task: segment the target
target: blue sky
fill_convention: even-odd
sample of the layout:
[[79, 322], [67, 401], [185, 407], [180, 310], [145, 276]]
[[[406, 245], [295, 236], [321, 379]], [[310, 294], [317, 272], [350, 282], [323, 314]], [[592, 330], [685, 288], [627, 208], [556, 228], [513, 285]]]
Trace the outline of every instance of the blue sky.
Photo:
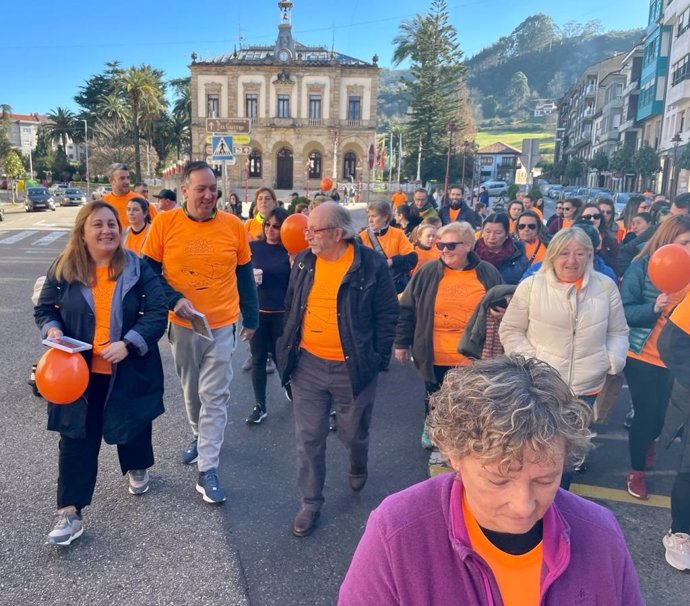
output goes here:
[[[30, 2], [9, 2], [2, 8], [0, 103], [9, 103], [15, 113], [44, 113], [58, 106], [79, 110], [72, 98], [86, 79], [103, 70], [105, 62], [118, 59], [124, 67], [147, 63], [164, 70], [168, 78], [186, 76], [192, 50], [202, 57], [216, 55], [233, 49], [242, 33], [245, 45], [274, 43], [279, 19], [277, 0], [195, 2], [140, 0], [105, 1], [101, 0], [34, 0]], [[389, 67], [393, 50], [392, 42], [400, 22], [426, 10], [432, 0], [350, 0], [338, 2], [334, 11], [322, 0], [293, 0], [293, 35], [301, 43], [329, 46], [334, 42], [336, 51], [367, 60], [377, 53], [382, 67]], [[600, 20], [606, 29], [628, 29], [646, 26], [649, 2], [644, 0], [448, 0], [451, 21], [458, 31], [461, 46], [467, 57], [471, 56], [503, 35], [507, 35], [527, 16], [540, 12], [548, 13], [556, 22]]]

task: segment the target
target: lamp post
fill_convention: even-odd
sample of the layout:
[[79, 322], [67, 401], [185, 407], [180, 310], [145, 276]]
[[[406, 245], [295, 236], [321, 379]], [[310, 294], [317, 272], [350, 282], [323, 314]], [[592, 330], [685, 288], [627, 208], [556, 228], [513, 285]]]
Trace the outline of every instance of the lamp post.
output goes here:
[[452, 136], [456, 129], [456, 125], [453, 123], [448, 123], [446, 126], [446, 131], [448, 135], [448, 144], [447, 159], [445, 176], [444, 187], [443, 202], [445, 205], [448, 201], [448, 182], [449, 178], [450, 162], [452, 143]]
[[462, 170], [461, 181], [463, 196], [465, 192], [465, 177], [466, 157], [468, 148], [471, 144], [471, 142], [467, 140], [464, 140], [463, 145], [463, 155]]
[[682, 141], [679, 131], [671, 139], [671, 143], [673, 143], [673, 160], [671, 178], [671, 183], [672, 185], [670, 195], [670, 200], [672, 203], [675, 199], [677, 191], [677, 181], [678, 177], [677, 162], [677, 153], [679, 145]]
[[89, 165], [88, 142], [88, 124], [86, 119], [80, 120], [84, 123], [85, 131], [85, 150], [86, 178], [87, 196], [87, 200], [90, 193], [89, 176]]

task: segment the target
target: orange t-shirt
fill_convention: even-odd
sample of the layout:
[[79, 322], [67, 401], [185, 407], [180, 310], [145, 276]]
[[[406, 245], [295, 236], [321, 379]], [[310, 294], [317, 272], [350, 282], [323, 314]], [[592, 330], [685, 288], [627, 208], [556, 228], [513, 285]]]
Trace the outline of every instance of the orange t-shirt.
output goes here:
[[125, 230], [122, 245], [129, 250], [130, 250], [140, 257], [142, 256], [142, 250], [150, 228], [150, 224], [146, 224], [139, 233], [135, 233], [131, 227]]
[[686, 294], [681, 302], [671, 314], [670, 319], [675, 325], [686, 333], [690, 334], [690, 295]]
[[[384, 252], [388, 258], [397, 255], [406, 255], [414, 251], [414, 248], [402, 230], [393, 227], [389, 227], [384, 235], [378, 235], [377, 238]], [[363, 244], [370, 248], [374, 248], [369, 237], [368, 231], [366, 229], [359, 234]]]
[[489, 566], [494, 575], [505, 606], [536, 606], [540, 604], [541, 594], [541, 572], [543, 561], [543, 541], [527, 553], [519, 555], [512, 555], [501, 550], [492, 543], [485, 535], [473, 515], [463, 493], [462, 502], [462, 508], [464, 520], [472, 548]]
[[461, 208], [455, 209], [454, 210], [451, 206], [449, 209], [449, 219], [451, 223], [456, 221], [460, 213]]
[[413, 275], [421, 266], [430, 261], [438, 260], [440, 256], [440, 251], [434, 246], [427, 250], [423, 249], [418, 246], [415, 246], [414, 249], [418, 256], [418, 260], [417, 264], [412, 271]]
[[[131, 198], [140, 197], [142, 196], [135, 192], [129, 192], [123, 195], [117, 196], [112, 193], [105, 194], [102, 198], [105, 201], [114, 206], [118, 213], [118, 217], [123, 230], [129, 225], [129, 221], [127, 217], [127, 203]], [[149, 204], [149, 214], [152, 220], [158, 214], [154, 204]]]
[[[207, 221], [195, 221], [187, 216], [183, 208], [177, 208], [160, 214], [152, 224], [143, 249], [143, 254], [162, 264], [164, 277], [170, 286], [192, 302], [195, 308], [206, 315], [210, 328], [218, 328], [232, 324], [238, 320], [240, 311], [235, 267], [247, 264], [251, 259], [249, 241], [241, 221], [232, 214], [218, 212], [214, 218]], [[168, 317], [171, 322], [191, 329], [191, 323], [176, 316], [171, 310]]]
[[94, 302], [95, 330], [93, 344], [93, 355], [91, 363], [91, 372], [101, 374], [112, 374], [112, 364], [101, 357], [101, 353], [110, 343], [110, 318], [113, 294], [115, 290], [116, 282], [108, 278], [109, 266], [96, 267], [96, 282], [91, 289]]
[[396, 192], [391, 196], [392, 203], [394, 208], [401, 206], [407, 202], [407, 195], [402, 192]]
[[563, 219], [562, 224], [562, 229], [566, 229], [570, 227], [574, 224], [574, 221], [573, 220]]
[[657, 366], [666, 367], [659, 354], [657, 345], [658, 339], [664, 326], [668, 320], [669, 316], [676, 306], [683, 301], [685, 296], [690, 292], [690, 284], [682, 290], [676, 293], [669, 294], [670, 298], [670, 302], [662, 311], [643, 347], [639, 354], [632, 351], [628, 351], [628, 357]]
[[346, 250], [340, 258], [334, 261], [328, 261], [317, 257], [315, 268], [313, 285], [307, 298], [306, 309], [303, 321], [300, 347], [314, 355], [321, 358], [334, 361], [344, 361], [344, 355], [340, 339], [337, 318], [337, 294], [343, 279], [353, 262], [354, 258], [354, 245], [348, 245]]
[[264, 219], [256, 216], [249, 219], [244, 223], [244, 227], [246, 231], [250, 236], [250, 240], [257, 240], [261, 236], [263, 229], [263, 223]]
[[525, 254], [528, 260], [531, 260], [531, 265], [542, 262], [545, 256], [546, 249], [546, 245], [538, 239], [534, 243], [529, 243], [522, 241], [525, 247]]
[[484, 287], [477, 277], [476, 270], [455, 270], [445, 267], [439, 284], [434, 307], [433, 338], [433, 345], [434, 365], [443, 366], [462, 366], [471, 364], [469, 359], [457, 352], [457, 346], [468, 322], [486, 291]]

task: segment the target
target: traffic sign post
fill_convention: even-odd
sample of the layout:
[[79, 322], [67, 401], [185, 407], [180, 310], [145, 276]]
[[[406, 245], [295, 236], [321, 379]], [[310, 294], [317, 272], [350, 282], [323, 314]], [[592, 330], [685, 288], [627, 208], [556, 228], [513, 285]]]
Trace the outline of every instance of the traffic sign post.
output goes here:
[[207, 133], [230, 133], [247, 134], [251, 133], [251, 120], [247, 118], [207, 118], [206, 123], [206, 129]]
[[232, 152], [233, 148], [233, 137], [229, 135], [217, 135], [212, 137], [212, 156], [214, 160], [223, 161], [229, 161], [234, 160], [234, 156]]

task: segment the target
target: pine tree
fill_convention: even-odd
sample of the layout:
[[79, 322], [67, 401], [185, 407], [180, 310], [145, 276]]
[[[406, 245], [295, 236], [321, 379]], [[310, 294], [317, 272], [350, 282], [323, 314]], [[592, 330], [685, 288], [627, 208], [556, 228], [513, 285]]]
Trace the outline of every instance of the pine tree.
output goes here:
[[[406, 60], [410, 60], [410, 77], [403, 82], [410, 100], [408, 114], [406, 140], [411, 142], [409, 148], [410, 152], [405, 159], [405, 173], [415, 175], [417, 159], [416, 145], [421, 143], [422, 151], [421, 175], [424, 180], [431, 178], [442, 179], [445, 171], [445, 159], [448, 143], [447, 126], [454, 123], [457, 134], [461, 132], [465, 126], [460, 118], [462, 98], [459, 88], [466, 72], [461, 62], [463, 54], [457, 41], [457, 31], [449, 22], [446, 0], [433, 0], [430, 9], [425, 15], [416, 15], [412, 20], [400, 23], [399, 34], [394, 40], [395, 50], [392, 62], [397, 65]], [[462, 140], [460, 133], [454, 139]]]

